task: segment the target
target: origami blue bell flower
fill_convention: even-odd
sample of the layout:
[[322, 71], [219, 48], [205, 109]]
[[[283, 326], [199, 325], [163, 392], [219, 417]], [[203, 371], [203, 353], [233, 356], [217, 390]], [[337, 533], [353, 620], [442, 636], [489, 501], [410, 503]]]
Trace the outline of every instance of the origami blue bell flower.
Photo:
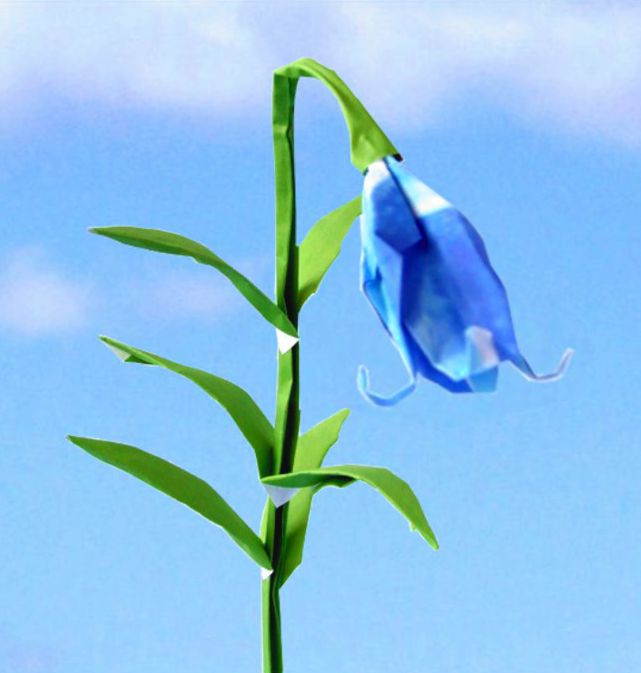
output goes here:
[[359, 368], [358, 385], [361, 393], [374, 404], [389, 406], [395, 404], [413, 391], [419, 374], [452, 392], [489, 392], [496, 389], [499, 362], [510, 361], [531, 381], [549, 381], [561, 377], [572, 354], [571, 349], [565, 352], [557, 369], [553, 374], [536, 375], [518, 348], [505, 289], [490, 263], [482, 239], [465, 217], [449, 203], [416, 178], [391, 156], [369, 165], [365, 178], [361, 221], [362, 255], [361, 279], [362, 289], [398, 349], [410, 376], [409, 384], [388, 398], [369, 391], [369, 374], [364, 367]]

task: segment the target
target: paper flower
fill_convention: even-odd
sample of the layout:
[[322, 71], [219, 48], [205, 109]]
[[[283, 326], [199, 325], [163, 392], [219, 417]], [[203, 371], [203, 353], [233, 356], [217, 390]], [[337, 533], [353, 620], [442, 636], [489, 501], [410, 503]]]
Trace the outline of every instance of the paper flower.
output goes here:
[[391, 156], [370, 164], [365, 177], [361, 223], [362, 248], [361, 289], [374, 308], [398, 350], [410, 375], [410, 383], [388, 398], [369, 391], [369, 374], [364, 367], [359, 368], [358, 385], [365, 398], [378, 405], [390, 406], [407, 396], [415, 387], [418, 374], [455, 393], [494, 391], [497, 383], [498, 365], [503, 361], [511, 361], [529, 380], [546, 381], [558, 379], [563, 373], [573, 351], [567, 350], [554, 374], [536, 375], [518, 348], [505, 289], [490, 263], [481, 237], [464, 216], [443, 198], [421, 182]]

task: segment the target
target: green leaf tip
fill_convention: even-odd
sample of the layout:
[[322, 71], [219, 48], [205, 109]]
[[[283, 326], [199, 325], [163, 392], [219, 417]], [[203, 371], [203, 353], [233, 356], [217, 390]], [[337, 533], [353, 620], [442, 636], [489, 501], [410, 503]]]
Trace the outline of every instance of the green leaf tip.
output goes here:
[[320, 467], [328, 451], [338, 440], [340, 432], [344, 423], [350, 414], [350, 410], [345, 408], [341, 410], [314, 426], [299, 437], [294, 463], [294, 471]]
[[146, 361], [137, 357], [131, 352], [121, 348], [119, 342], [107, 336], [101, 335], [98, 338], [124, 363], [150, 364]]
[[339, 254], [342, 244], [354, 221], [361, 212], [361, 196], [358, 196], [326, 215], [315, 223], [301, 244], [299, 254], [299, 278], [297, 302], [300, 309], [310, 296], [317, 291], [323, 278]]
[[217, 492], [205, 481], [168, 461], [130, 445], [93, 438], [68, 435], [67, 439], [94, 457], [135, 477], [188, 507], [224, 530], [241, 548], [246, 554], [260, 566], [268, 570], [273, 568], [264, 544], [246, 523]]

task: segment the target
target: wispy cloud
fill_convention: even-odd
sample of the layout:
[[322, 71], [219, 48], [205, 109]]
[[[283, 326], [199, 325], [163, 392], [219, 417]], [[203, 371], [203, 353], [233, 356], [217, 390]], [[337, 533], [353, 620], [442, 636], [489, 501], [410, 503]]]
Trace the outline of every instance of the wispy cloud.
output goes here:
[[[26, 337], [46, 337], [71, 333], [90, 326], [100, 329], [100, 324], [92, 325], [98, 315], [109, 316], [112, 321], [119, 315], [132, 314], [147, 321], [178, 322], [196, 321], [210, 323], [223, 319], [245, 308], [245, 302], [236, 290], [222, 277], [205, 269], [166, 271], [160, 276], [155, 273], [136, 274], [131, 277], [118, 277], [110, 284], [95, 278], [98, 285], [97, 291], [85, 281], [72, 277], [61, 264], [54, 264], [44, 248], [32, 246], [14, 249], [0, 259], [0, 333], [7, 332]], [[237, 267], [256, 281], [266, 275], [266, 263], [262, 258], [240, 260]]]
[[240, 301], [236, 293], [222, 280], [214, 276], [183, 272], [174, 272], [154, 281], [142, 281], [137, 283], [135, 303], [137, 307], [137, 312], [142, 318], [169, 321], [189, 320], [194, 319], [207, 322], [215, 321], [232, 312], [238, 308]]
[[302, 3], [241, 3], [157, 1], [118, 3], [86, 3], [81, 0], [53, 3], [6, 0], [0, 6], [0, 40], [3, 56], [0, 66], [0, 96], [7, 108], [40, 100], [53, 94], [125, 105], [196, 109], [215, 116], [252, 116], [258, 102], [268, 101], [271, 69], [302, 55], [313, 56], [340, 70], [388, 124], [424, 126], [447, 117], [454, 106], [482, 100], [529, 123], [560, 128], [572, 133], [591, 134], [641, 147], [641, 7], [635, 3], [596, 2], [510, 3], [439, 2], [409, 3], [352, 2]]
[[6, 330], [23, 335], [36, 336], [66, 333], [83, 326], [87, 318], [88, 302], [88, 289], [82, 284], [71, 279], [52, 265], [42, 250], [35, 248], [24, 248], [14, 251], [1, 260], [0, 273], [0, 329]]
[[[194, 321], [210, 324], [226, 318], [247, 308], [247, 304], [238, 291], [223, 277], [210, 269], [196, 265], [188, 265], [182, 270], [166, 270], [159, 274], [155, 272], [146, 272], [143, 277], [121, 278], [117, 286], [112, 288], [107, 298], [103, 297], [102, 304], [108, 303], [111, 307], [111, 314], [118, 307], [118, 311], [126, 310], [145, 320], [168, 322], [186, 322]], [[267, 274], [267, 260], [258, 257], [239, 260], [236, 264], [237, 269], [258, 283]]]
[[[632, 4], [618, 6], [614, 3], [451, 3], [386, 5], [371, 5], [364, 16], [356, 3], [345, 5], [342, 10], [352, 30], [358, 26], [355, 50], [344, 39], [335, 45], [336, 58], [358, 71], [360, 81], [367, 81], [373, 98], [387, 110], [399, 109], [416, 124], [428, 122], [431, 116], [446, 116], [453, 106], [481, 102], [506, 110], [526, 121], [556, 126], [570, 132], [606, 135], [609, 139], [641, 145], [641, 6]], [[376, 86], [378, 72], [384, 74], [385, 87]]]
[[54, 3], [5, 0], [0, 6], [0, 42], [4, 56], [0, 64], [0, 91], [3, 97], [16, 103], [37, 100], [43, 96], [66, 95], [78, 100], [98, 100], [120, 105], [145, 105], [196, 108], [206, 108], [210, 113], [231, 112], [254, 101], [255, 75], [265, 57], [254, 29], [243, 21], [244, 9], [224, 3], [164, 1], [87, 3], [81, 0]]

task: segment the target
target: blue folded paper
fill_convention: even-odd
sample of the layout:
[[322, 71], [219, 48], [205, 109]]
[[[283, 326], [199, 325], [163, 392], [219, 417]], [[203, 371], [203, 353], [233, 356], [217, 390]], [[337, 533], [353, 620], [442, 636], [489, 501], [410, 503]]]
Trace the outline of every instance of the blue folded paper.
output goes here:
[[413, 391], [419, 374], [452, 392], [489, 392], [496, 389], [499, 362], [510, 361], [530, 380], [547, 381], [557, 379], [563, 374], [573, 351], [567, 349], [555, 373], [541, 376], [536, 375], [518, 348], [505, 289], [491, 265], [482, 239], [466, 218], [453, 206], [410, 173], [395, 158], [387, 157], [370, 165], [365, 176], [361, 222], [362, 251], [361, 264], [361, 287], [399, 351], [410, 376], [409, 384], [389, 397], [369, 391], [369, 375], [365, 367], [359, 367], [358, 385], [362, 394], [372, 403], [387, 406], [395, 404]]

